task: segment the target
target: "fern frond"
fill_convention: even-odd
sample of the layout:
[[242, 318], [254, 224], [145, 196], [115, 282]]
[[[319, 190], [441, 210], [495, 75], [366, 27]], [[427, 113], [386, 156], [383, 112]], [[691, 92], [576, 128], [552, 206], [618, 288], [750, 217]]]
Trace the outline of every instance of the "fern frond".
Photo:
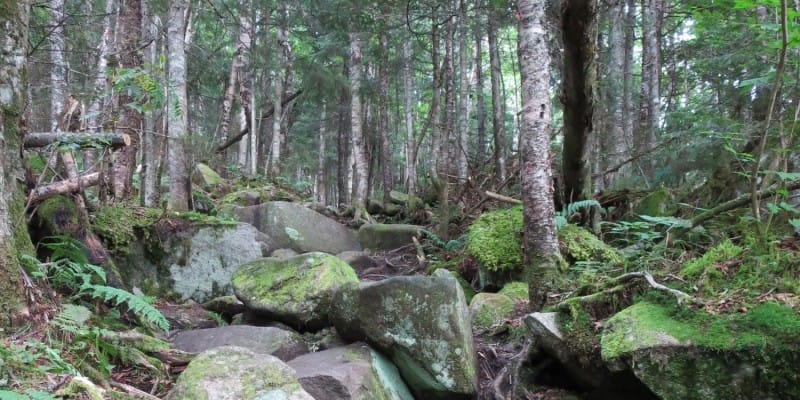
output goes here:
[[593, 199], [589, 199], [587, 200], [583, 200], [568, 204], [563, 212], [563, 216], [567, 217], [580, 211], [585, 208], [593, 207], [597, 207], [602, 209], [601, 204], [597, 201]]
[[85, 327], [86, 322], [91, 318], [92, 312], [87, 308], [83, 306], [66, 303], [64, 304], [61, 312], [60, 312], [54, 317], [53, 322], [57, 327], [63, 331], [75, 334], [80, 334], [86, 332], [81, 332]]
[[80, 293], [89, 295], [94, 298], [98, 298], [104, 301], [117, 305], [124, 304], [138, 317], [144, 322], [155, 326], [165, 331], [169, 331], [169, 323], [161, 312], [141, 298], [125, 290], [107, 286], [85, 283], [81, 288]]

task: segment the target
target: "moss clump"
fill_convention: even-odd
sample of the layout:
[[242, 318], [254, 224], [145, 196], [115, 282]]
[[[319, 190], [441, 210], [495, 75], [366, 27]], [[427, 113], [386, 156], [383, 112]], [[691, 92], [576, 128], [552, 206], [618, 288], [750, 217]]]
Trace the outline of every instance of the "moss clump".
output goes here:
[[467, 251], [487, 269], [493, 271], [517, 269], [521, 267], [523, 255], [521, 247], [521, 242], [523, 225], [522, 206], [508, 209], [485, 212], [470, 226], [467, 238]]
[[529, 296], [529, 291], [528, 284], [524, 282], [510, 282], [503, 286], [503, 288], [497, 293], [505, 295], [516, 301], [519, 301], [523, 300], [527, 301]]
[[622, 258], [615, 249], [609, 246], [588, 231], [580, 227], [568, 224], [562, 227], [559, 231], [559, 240], [561, 253], [568, 262], [572, 264], [579, 262], [592, 262], [606, 264], [622, 264]]
[[489, 329], [493, 326], [499, 324], [508, 319], [512, 316], [515, 310], [515, 301], [506, 295], [495, 293], [480, 293], [475, 295], [470, 304], [470, 313], [473, 327], [484, 329]]
[[661, 187], [642, 198], [639, 204], [635, 209], [634, 212], [639, 215], [658, 216], [666, 216], [674, 214], [674, 207], [671, 203], [671, 194], [667, 188]]
[[149, 230], [159, 219], [163, 212], [157, 209], [141, 208], [134, 208], [119, 206], [108, 206], [100, 209], [92, 215], [91, 222], [92, 231], [102, 238], [107, 248], [111, 251], [121, 254], [127, 254], [129, 245], [137, 239], [137, 234], [148, 234]]

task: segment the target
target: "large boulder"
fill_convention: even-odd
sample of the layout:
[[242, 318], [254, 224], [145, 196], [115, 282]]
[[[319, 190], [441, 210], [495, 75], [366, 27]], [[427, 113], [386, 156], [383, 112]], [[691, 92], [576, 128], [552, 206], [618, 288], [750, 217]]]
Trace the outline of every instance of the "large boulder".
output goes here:
[[126, 253], [118, 257], [118, 265], [124, 282], [131, 287], [138, 288], [148, 295], [161, 296], [173, 294], [202, 303], [219, 296], [232, 294], [231, 275], [242, 264], [262, 257], [259, 241], [259, 232], [249, 224], [224, 224], [217, 225], [184, 223], [173, 232], [160, 233], [158, 227], [153, 227], [131, 242], [126, 249]]
[[612, 370], [629, 370], [660, 398], [666, 400], [689, 399], [717, 400], [728, 399], [779, 399], [800, 398], [800, 354], [797, 350], [800, 333], [800, 317], [789, 307], [773, 303], [762, 304], [745, 313], [726, 316], [713, 316], [700, 311], [684, 315], [676, 315], [673, 308], [647, 302], [640, 302], [616, 314], [606, 322], [601, 341], [601, 356]]
[[336, 257], [325, 253], [316, 252], [299, 255], [285, 260], [266, 258], [253, 261], [242, 266], [233, 274], [232, 282], [236, 295], [250, 310], [300, 330], [317, 330], [327, 326], [333, 295], [342, 285], [358, 283], [358, 279], [354, 270], [348, 265]]
[[256, 353], [272, 355], [284, 361], [290, 360], [302, 354], [308, 353], [308, 347], [299, 335], [295, 332], [275, 327], [262, 327], [238, 325], [183, 331], [176, 334], [172, 340], [177, 349], [194, 353], [198, 353], [215, 348], [225, 346], [236, 346], [248, 349]]
[[396, 367], [386, 358], [363, 343], [355, 343], [348, 346], [334, 348], [301, 356], [287, 363], [294, 369], [303, 388], [317, 400], [413, 400], [411, 393], [401, 378]]
[[393, 250], [413, 243], [413, 237], [420, 235], [423, 227], [415, 225], [403, 224], [366, 224], [361, 226], [358, 232], [358, 241], [363, 248], [378, 251]]
[[228, 205], [223, 211], [235, 215], [241, 221], [250, 223], [270, 238], [268, 253], [280, 248], [289, 248], [301, 253], [318, 251], [335, 254], [345, 251], [361, 249], [353, 231], [343, 225], [312, 210], [300, 204], [290, 202], [275, 201], [247, 207]]
[[203, 188], [208, 188], [224, 184], [225, 180], [215, 171], [207, 165], [202, 163], [197, 163], [192, 173], [191, 177], [192, 183]]
[[191, 362], [180, 376], [166, 400], [253, 400], [260, 399], [311, 400], [315, 399], [303, 389], [297, 379], [293, 369], [274, 356], [256, 353], [240, 347], [229, 346], [216, 348], [202, 353]]
[[348, 285], [337, 293], [331, 317], [337, 330], [342, 337], [351, 341], [365, 341], [378, 350], [389, 355], [418, 399], [470, 399], [475, 397], [477, 388], [476, 359], [469, 313], [462, 289], [454, 277], [448, 274], [435, 277], [414, 276], [390, 278], [382, 281]]
[[508, 296], [497, 293], [482, 292], [475, 295], [472, 299], [469, 306], [471, 321], [474, 327], [487, 330], [511, 318], [515, 310], [515, 301]]

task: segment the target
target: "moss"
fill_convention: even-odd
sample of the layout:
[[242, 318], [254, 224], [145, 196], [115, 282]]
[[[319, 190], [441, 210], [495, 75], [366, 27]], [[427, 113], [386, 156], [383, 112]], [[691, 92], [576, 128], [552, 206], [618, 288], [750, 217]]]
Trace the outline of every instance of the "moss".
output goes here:
[[515, 208], [485, 212], [470, 226], [467, 238], [467, 251], [480, 262], [482, 266], [491, 271], [517, 269], [521, 267], [523, 254], [521, 247], [521, 241], [523, 224], [522, 207], [513, 207]]
[[567, 261], [572, 264], [580, 262], [593, 262], [607, 264], [622, 264], [622, 259], [615, 249], [607, 245], [590, 232], [580, 227], [568, 224], [562, 227], [558, 233], [561, 252]]
[[104, 243], [108, 249], [119, 254], [127, 254], [129, 245], [140, 236], [146, 239], [151, 233], [151, 229], [163, 214], [162, 210], [147, 208], [134, 208], [119, 206], [102, 207], [91, 216], [91, 227], [94, 232], [103, 239]]
[[527, 301], [529, 296], [529, 291], [528, 284], [524, 282], [510, 282], [503, 286], [503, 288], [497, 293], [505, 295], [516, 301], [524, 300]]
[[470, 311], [473, 327], [484, 329], [488, 329], [510, 318], [513, 314], [515, 310], [515, 301], [506, 295], [494, 293], [480, 293], [475, 296], [470, 304]]
[[675, 210], [674, 206], [671, 202], [671, 194], [667, 188], [662, 187], [650, 193], [642, 199], [634, 211], [637, 215], [660, 216], [665, 216], [672, 215]]

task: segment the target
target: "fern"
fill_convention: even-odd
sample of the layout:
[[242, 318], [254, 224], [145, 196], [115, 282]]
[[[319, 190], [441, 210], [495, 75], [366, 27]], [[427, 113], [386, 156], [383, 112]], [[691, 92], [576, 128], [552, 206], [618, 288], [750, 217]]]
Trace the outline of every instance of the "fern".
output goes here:
[[568, 223], [568, 218], [572, 215], [586, 208], [596, 207], [600, 210], [601, 214], [605, 212], [600, 203], [592, 198], [587, 200], [583, 200], [572, 203], [567, 204], [566, 207], [556, 213], [556, 224], [557, 228], [561, 228]]
[[169, 331], [169, 323], [160, 311], [154, 307], [145, 300], [127, 291], [112, 287], [101, 285], [92, 284], [91, 282], [85, 282], [81, 287], [79, 294], [86, 295], [111, 303], [116, 306], [122, 304], [126, 305], [132, 312], [144, 322], [155, 326], [165, 331]]
[[87, 308], [83, 306], [71, 304], [64, 304], [62, 311], [55, 316], [53, 320], [54, 325], [63, 331], [75, 334], [83, 334], [85, 331], [85, 323], [91, 318], [92, 312]]

